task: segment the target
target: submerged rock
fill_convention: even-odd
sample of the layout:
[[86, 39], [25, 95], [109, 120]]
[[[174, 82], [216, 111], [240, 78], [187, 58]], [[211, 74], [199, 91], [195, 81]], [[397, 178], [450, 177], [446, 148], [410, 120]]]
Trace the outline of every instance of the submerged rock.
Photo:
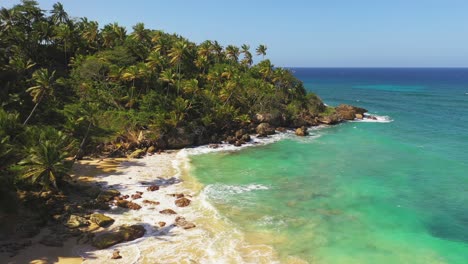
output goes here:
[[173, 197], [180, 198], [184, 197], [184, 194], [182, 193], [176, 193], [172, 194], [168, 194], [168, 195]]
[[179, 216], [175, 219], [175, 223], [177, 227], [178, 226], [185, 229], [190, 229], [196, 227], [195, 223], [189, 222], [183, 217]]
[[191, 202], [192, 201], [186, 198], [182, 197], [183, 198], [180, 198], [175, 201], [175, 205], [179, 207], [185, 207], [189, 205], [190, 205]]
[[158, 212], [161, 214], [166, 214], [170, 215], [173, 214], [177, 214], [174, 210], [170, 209], [165, 209]]
[[146, 204], [155, 205], [159, 205], [160, 203], [160, 202], [148, 200], [143, 200], [143, 203]]
[[159, 190], [160, 187], [157, 185], [152, 185], [148, 187], [147, 190], [147, 191], [151, 191], [151, 192]]
[[109, 226], [113, 224], [115, 220], [103, 214], [95, 213], [97, 214], [92, 214], [90, 217], [90, 221], [96, 224], [101, 227], [105, 227]]
[[118, 200], [116, 204], [118, 206], [124, 208], [132, 209], [133, 210], [137, 210], [141, 209], [141, 206], [135, 203], [125, 200]]

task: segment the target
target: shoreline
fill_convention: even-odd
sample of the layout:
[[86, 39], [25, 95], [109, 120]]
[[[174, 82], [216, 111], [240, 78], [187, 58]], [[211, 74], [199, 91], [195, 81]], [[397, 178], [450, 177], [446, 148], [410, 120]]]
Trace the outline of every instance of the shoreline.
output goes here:
[[[219, 214], [203, 192], [203, 186], [191, 173], [190, 156], [213, 152], [236, 151], [247, 148], [269, 144], [290, 137], [295, 137], [293, 129], [264, 138], [252, 137], [252, 142], [239, 147], [227, 143], [221, 144], [216, 148], [207, 145], [168, 151], [158, 154], [149, 154], [141, 159], [117, 159], [111, 158], [87, 160], [80, 161], [74, 169], [74, 179], [99, 185], [104, 189], [116, 188], [123, 194], [131, 195], [136, 190], [144, 192], [143, 199], [133, 201], [143, 206], [141, 211], [124, 211], [114, 206], [110, 211], [95, 210], [94, 212], [102, 213], [117, 220], [110, 228], [96, 230], [97, 234], [110, 230], [124, 224], [143, 224], [147, 232], [143, 238], [134, 241], [118, 244], [107, 249], [98, 250], [88, 245], [79, 245], [74, 238], [68, 239], [62, 248], [52, 248], [36, 243], [22, 250], [13, 258], [5, 258], [6, 263], [48, 263], [53, 260], [57, 263], [69, 264], [80, 263], [102, 263], [110, 260], [114, 249], [119, 249], [123, 258], [112, 262], [121, 263], [136, 262], [141, 263], [150, 263], [156, 259], [162, 260], [161, 255], [165, 255], [167, 261], [182, 261], [188, 259], [207, 262], [227, 261], [223, 259], [227, 251], [231, 251], [230, 260], [238, 263], [255, 261], [260, 257], [269, 260], [264, 263], [279, 263], [280, 259], [272, 246], [261, 242], [269, 239], [267, 234], [244, 234], [226, 219]], [[193, 202], [188, 207], [180, 208], [174, 205], [174, 198], [167, 195], [171, 193], [184, 193]], [[175, 218], [179, 214], [197, 226], [189, 230], [183, 230], [175, 225]], [[179, 213], [175, 216], [168, 216], [157, 214], [158, 210], [171, 209]], [[146, 191], [146, 187], [155, 182], [161, 185], [161, 189], [150, 193]], [[144, 198], [160, 202], [160, 204], [152, 208], [141, 203]], [[146, 251], [156, 245], [159, 249], [154, 259]], [[168, 225], [161, 229], [155, 225], [162, 220]], [[330, 126], [311, 127], [311, 131], [325, 128]], [[215, 244], [223, 243], [225, 248], [216, 248]], [[161, 241], [169, 242], [169, 246], [165, 248]], [[291, 256], [295, 263], [303, 262]], [[151, 218], [156, 214], [159, 219]], [[382, 122], [380, 118], [374, 122]], [[179, 254], [181, 259], [175, 257]], [[149, 240], [145, 245], [144, 240]], [[141, 243], [141, 248], [137, 249]], [[198, 245], [198, 249], [193, 246]]]

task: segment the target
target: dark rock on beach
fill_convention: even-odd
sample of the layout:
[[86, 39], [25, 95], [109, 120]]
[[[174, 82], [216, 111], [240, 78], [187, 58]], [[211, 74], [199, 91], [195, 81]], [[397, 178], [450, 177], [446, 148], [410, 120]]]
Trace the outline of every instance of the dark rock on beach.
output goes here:
[[93, 224], [94, 223], [101, 227], [105, 227], [109, 226], [113, 224], [115, 220], [103, 214], [95, 213], [97, 214], [93, 214], [90, 216], [90, 220]]
[[158, 212], [161, 214], [166, 214], [168, 215], [177, 214], [174, 210], [170, 209], [165, 209]]
[[146, 232], [145, 228], [141, 225], [133, 225], [129, 226], [121, 226], [117, 232], [111, 232], [102, 234], [94, 238], [92, 242], [92, 245], [97, 248], [100, 249], [108, 248], [109, 247], [125, 241], [132, 241], [143, 236]]
[[152, 185], [148, 187], [147, 190], [147, 191], [151, 191], [151, 192], [159, 190], [160, 187], [157, 185]]
[[183, 197], [181, 198], [180, 198], [175, 201], [175, 205], [179, 207], [186, 207], [186, 206], [190, 205], [191, 202], [192, 201], [184, 197]]

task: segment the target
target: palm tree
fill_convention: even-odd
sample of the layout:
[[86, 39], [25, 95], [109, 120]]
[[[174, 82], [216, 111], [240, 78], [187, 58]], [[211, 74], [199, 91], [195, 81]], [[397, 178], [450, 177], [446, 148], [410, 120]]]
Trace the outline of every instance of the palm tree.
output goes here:
[[147, 61], [146, 64], [152, 71], [163, 71], [166, 64], [166, 57], [161, 55], [158, 51], [154, 50], [149, 54], [149, 55], [147, 59], [145, 60]]
[[210, 48], [212, 53], [214, 54], [216, 59], [216, 63], [218, 63], [220, 62], [222, 57], [223, 57], [223, 48], [217, 41], [213, 41]]
[[258, 55], [262, 55], [262, 57], [263, 59], [266, 54], [267, 46], [262, 44], [258, 46], [256, 50], [256, 54]]
[[252, 55], [249, 50], [250, 48], [250, 46], [246, 44], [243, 44], [241, 47], [242, 51], [241, 51], [244, 55], [244, 57], [241, 62], [242, 62], [243, 65], [248, 66], [252, 65], [253, 62]]
[[121, 77], [122, 80], [127, 81], [131, 81], [132, 83], [132, 85], [130, 89], [130, 97], [129, 101], [127, 105], [128, 107], [132, 107], [134, 103], [134, 92], [136, 88], [135, 86], [135, 82], [140, 76], [140, 71], [138, 66], [135, 65], [131, 65], [133, 66], [128, 67], [123, 73]]
[[150, 41], [150, 30], [146, 29], [144, 23], [138, 23], [134, 26], [133, 27], [133, 31], [131, 34], [132, 38], [137, 41], [144, 42]]
[[42, 132], [41, 136], [45, 138], [39, 140], [39, 142], [28, 149], [28, 156], [19, 163], [21, 165], [25, 168], [25, 173], [19, 178], [31, 180], [33, 184], [39, 183], [44, 189], [49, 190], [52, 186], [55, 190], [59, 189], [57, 183], [61, 182], [65, 176], [68, 176], [69, 169], [65, 164], [65, 160], [68, 156], [68, 153], [64, 143], [67, 137], [62, 132], [56, 132], [55, 136], [44, 135], [51, 132], [46, 130]]
[[259, 72], [260, 72], [264, 80], [265, 80], [271, 76], [273, 70], [273, 66], [270, 61], [269, 59], [263, 61], [258, 64], [259, 68]]
[[228, 45], [226, 48], [226, 57], [230, 60], [236, 62], [238, 61], [238, 58], [240, 54], [240, 52], [239, 48], [233, 45]]
[[177, 74], [173, 73], [172, 69], [167, 69], [163, 71], [160, 74], [159, 80], [167, 84], [167, 95], [169, 92], [169, 87], [173, 86], [176, 81], [175, 79]]
[[26, 91], [33, 97], [32, 101], [36, 104], [27, 118], [22, 125], [26, 125], [41, 102], [44, 97], [48, 96], [53, 95], [54, 78], [55, 72], [54, 70], [50, 75], [47, 69], [42, 68], [37, 70], [33, 73], [32, 78], [35, 82], [36, 86], [29, 87]]
[[99, 33], [98, 24], [96, 21], [87, 22], [83, 21], [84, 25], [84, 29], [82, 31], [81, 35], [83, 39], [87, 42], [88, 46], [96, 50], [99, 46], [97, 42], [98, 42]]
[[57, 25], [63, 23], [68, 23], [69, 21], [69, 17], [67, 13], [64, 9], [62, 4], [59, 2], [58, 2], [53, 5], [53, 9], [51, 12], [51, 19], [53, 23]]
[[179, 78], [179, 80], [177, 84], [177, 94], [179, 94], [179, 86], [181, 74], [181, 65], [186, 55], [188, 48], [188, 43], [184, 40], [179, 40], [181, 41], [177, 41], [171, 49], [168, 55], [170, 58], [170, 63], [177, 66], [177, 74]]

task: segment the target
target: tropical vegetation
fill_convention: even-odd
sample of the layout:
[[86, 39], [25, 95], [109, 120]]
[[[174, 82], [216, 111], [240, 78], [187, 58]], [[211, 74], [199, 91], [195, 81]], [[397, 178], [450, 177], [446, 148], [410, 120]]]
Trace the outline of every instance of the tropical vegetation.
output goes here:
[[0, 188], [15, 189], [39, 189], [58, 190], [69, 172], [69, 161], [93, 154], [123, 155], [126, 151], [142, 147], [153, 147], [158, 149], [219, 142], [235, 130], [253, 123], [258, 114], [267, 113], [274, 116], [280, 116], [286, 125], [297, 126], [302, 124], [301, 118], [316, 116], [326, 109], [320, 99], [304, 89], [303, 85], [289, 70], [275, 66], [266, 58], [268, 48], [262, 44], [255, 49], [256, 58], [252, 53], [249, 45], [228, 45], [224, 47], [217, 41], [208, 40], [201, 43], [194, 43], [179, 35], [146, 28], [143, 23], [137, 23], [130, 31], [116, 23], [102, 25], [84, 18], [74, 18], [68, 15], [60, 3], [54, 3], [52, 11], [41, 10], [36, 1], [24, 0], [11, 8], [1, 8], [0, 13], [0, 154]]

